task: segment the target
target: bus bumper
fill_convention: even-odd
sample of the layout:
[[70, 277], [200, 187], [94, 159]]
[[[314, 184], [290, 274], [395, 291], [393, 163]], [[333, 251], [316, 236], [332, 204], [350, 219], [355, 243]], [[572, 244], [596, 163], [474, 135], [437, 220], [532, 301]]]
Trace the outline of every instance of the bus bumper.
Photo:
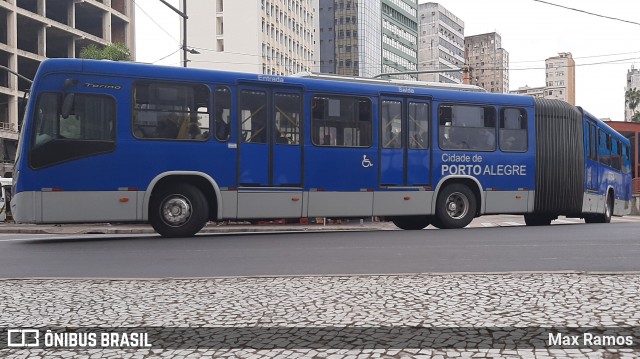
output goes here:
[[36, 192], [19, 192], [12, 197], [11, 204], [11, 209], [13, 218], [16, 223], [37, 223], [36, 204]]

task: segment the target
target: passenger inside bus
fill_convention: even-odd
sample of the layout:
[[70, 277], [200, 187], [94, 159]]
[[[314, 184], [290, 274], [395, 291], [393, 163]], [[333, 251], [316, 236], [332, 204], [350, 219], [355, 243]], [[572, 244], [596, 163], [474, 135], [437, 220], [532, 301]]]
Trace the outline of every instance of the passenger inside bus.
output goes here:
[[172, 113], [164, 119], [158, 122], [157, 129], [158, 135], [160, 138], [175, 139], [177, 138], [179, 132], [179, 128], [176, 122], [178, 121], [177, 114]]

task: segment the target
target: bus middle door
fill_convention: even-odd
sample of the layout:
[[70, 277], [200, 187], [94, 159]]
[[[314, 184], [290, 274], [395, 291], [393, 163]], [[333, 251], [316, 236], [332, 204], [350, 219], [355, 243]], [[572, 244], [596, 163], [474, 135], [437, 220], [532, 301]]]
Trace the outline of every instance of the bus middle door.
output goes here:
[[301, 131], [302, 121], [302, 97], [300, 91], [286, 88], [270, 88], [254, 86], [240, 87], [238, 94], [239, 149], [238, 162], [238, 218], [297, 218], [302, 216], [302, 137]]
[[398, 215], [427, 214], [431, 203], [430, 192], [426, 191], [431, 182], [430, 167], [430, 143], [429, 139], [430, 101], [426, 99], [403, 98], [397, 97], [382, 97], [379, 109], [379, 145], [380, 151], [379, 184], [381, 191], [377, 191], [374, 201], [374, 215]]

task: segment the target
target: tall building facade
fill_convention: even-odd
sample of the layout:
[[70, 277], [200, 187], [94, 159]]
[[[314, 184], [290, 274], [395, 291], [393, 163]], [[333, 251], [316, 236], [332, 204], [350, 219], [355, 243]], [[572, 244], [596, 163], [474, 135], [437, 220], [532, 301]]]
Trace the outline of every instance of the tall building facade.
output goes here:
[[[627, 76], [626, 83], [625, 92], [630, 89], [634, 89], [640, 91], [640, 69], [636, 69], [633, 65], [632, 68], [628, 71]], [[630, 121], [634, 114], [634, 111], [631, 110], [625, 98], [625, 121]], [[636, 112], [640, 111], [640, 106], [634, 110]]]
[[[417, 71], [418, 57], [418, 39], [417, 0], [382, 0], [382, 46], [383, 64], [382, 73], [407, 72]], [[407, 75], [385, 76], [387, 78], [410, 80], [417, 80], [417, 74], [405, 74]]]
[[[319, 10], [320, 18], [320, 71], [324, 73], [366, 77], [373, 77], [383, 73], [409, 72], [417, 70], [417, 2], [413, 0], [320, 0]], [[393, 78], [408, 79], [417, 79], [417, 74], [392, 76]]]
[[40, 63], [47, 58], [56, 58], [77, 57], [82, 49], [90, 44], [107, 45], [114, 42], [121, 42], [131, 50], [132, 57], [135, 57], [134, 25], [135, 17], [134, 5], [132, 1], [124, 0], [94, 0], [72, 1], [48, 0], [0, 0], [0, 40], [0, 106], [0, 176], [11, 171], [17, 145], [18, 132], [21, 126], [22, 112], [21, 112], [24, 93], [30, 86], [29, 82], [18, 77], [3, 68], [7, 68], [29, 79], [33, 79]]
[[465, 59], [466, 63], [471, 69], [471, 84], [479, 86], [490, 92], [499, 93], [508, 93], [509, 89], [509, 55], [507, 51], [502, 48], [500, 35], [494, 32], [483, 34], [465, 37]]
[[304, 71], [319, 71], [319, 44], [317, 31], [319, 19], [317, 15], [318, 0], [189, 0], [187, 10], [188, 19], [187, 23], [188, 45], [200, 53], [189, 57], [188, 66], [202, 68], [276, 75], [288, 75]]
[[558, 99], [566, 102], [572, 105], [575, 105], [575, 63], [570, 52], [563, 52], [565, 53], [560, 53], [556, 56], [548, 58], [545, 61], [546, 84], [544, 92], [544, 97], [548, 99]]
[[[424, 71], [461, 68], [465, 65], [464, 28], [464, 22], [440, 4], [430, 2], [421, 4], [418, 8], [419, 36], [418, 59], [418, 71]], [[423, 73], [418, 76], [419, 80], [423, 81], [453, 83], [462, 83], [463, 77], [461, 72], [442, 72], [440, 73]]]

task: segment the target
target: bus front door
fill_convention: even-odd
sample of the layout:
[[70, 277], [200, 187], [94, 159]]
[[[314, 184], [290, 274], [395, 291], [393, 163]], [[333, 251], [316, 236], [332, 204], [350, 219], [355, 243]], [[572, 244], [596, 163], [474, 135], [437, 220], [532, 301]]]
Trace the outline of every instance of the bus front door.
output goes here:
[[430, 142], [430, 104], [429, 100], [423, 99], [391, 97], [382, 97], [379, 108], [379, 142], [380, 154], [379, 181], [380, 191], [377, 191], [374, 200], [374, 215], [407, 215], [420, 213], [427, 214], [430, 208], [431, 192], [427, 190], [431, 183], [430, 166], [431, 159]]
[[239, 88], [238, 97], [239, 146], [238, 167], [238, 218], [283, 218], [300, 217], [302, 213], [302, 97], [299, 90], [247, 86]]

